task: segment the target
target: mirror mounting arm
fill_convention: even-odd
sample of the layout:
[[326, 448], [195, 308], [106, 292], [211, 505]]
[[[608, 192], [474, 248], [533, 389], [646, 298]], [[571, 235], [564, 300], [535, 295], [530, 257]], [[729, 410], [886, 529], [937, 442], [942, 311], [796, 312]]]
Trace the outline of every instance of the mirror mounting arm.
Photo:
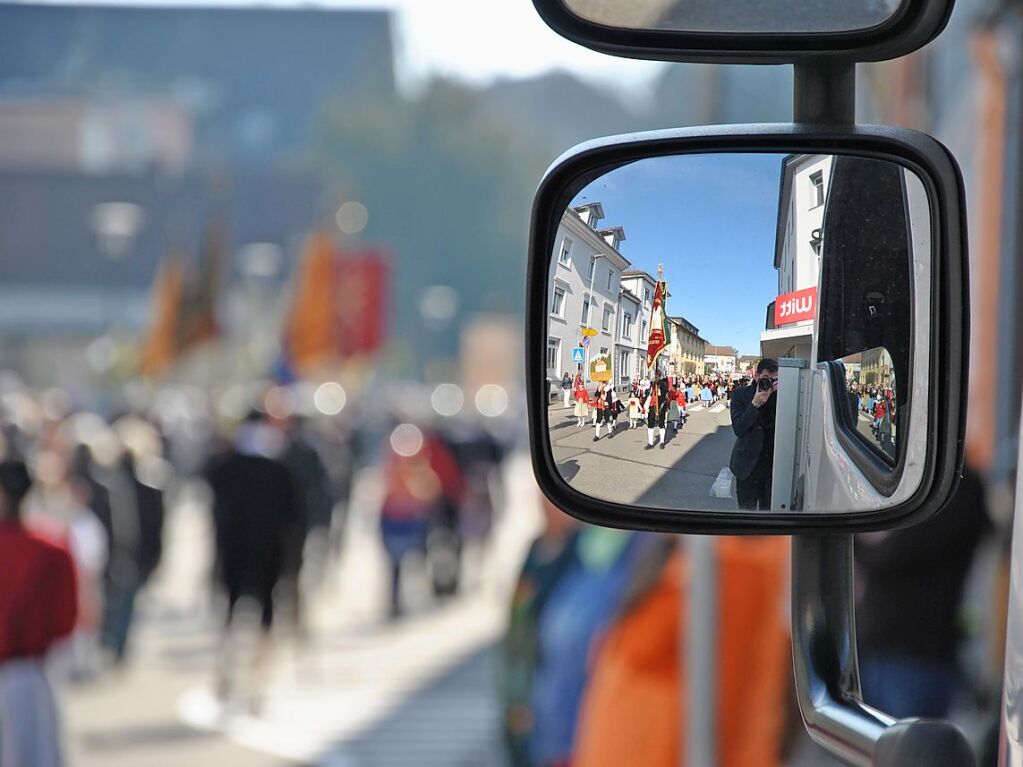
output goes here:
[[846, 764], [867, 767], [976, 767], [976, 759], [964, 735], [952, 723], [942, 720], [905, 719], [899, 721], [864, 704], [860, 690], [852, 590], [853, 540], [850, 535], [799, 535], [792, 538], [792, 645], [797, 697], [804, 723], [813, 740]]
[[826, 59], [826, 60], [798, 62], [794, 64], [794, 122], [816, 124], [839, 124], [852, 125], [855, 121], [855, 62], [849, 59]]
[[853, 560], [853, 540], [851, 535], [796, 535], [792, 540], [792, 645], [796, 692], [801, 715], [812, 739], [847, 764], [868, 767], [873, 764], [875, 748], [885, 731], [895, 720], [865, 706], [861, 700], [855, 633], [852, 578]]

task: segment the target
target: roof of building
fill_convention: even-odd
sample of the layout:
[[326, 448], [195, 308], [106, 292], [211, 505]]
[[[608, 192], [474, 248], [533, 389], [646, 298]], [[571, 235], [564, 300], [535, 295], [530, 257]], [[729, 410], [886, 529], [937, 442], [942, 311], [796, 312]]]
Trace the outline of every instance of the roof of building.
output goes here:
[[632, 269], [622, 271], [622, 277], [641, 277], [648, 281], [652, 284], [656, 284], [656, 279], [644, 270]]
[[621, 287], [621, 292], [630, 298], [638, 303], [640, 302], [640, 298], [632, 292], [625, 287]]
[[694, 334], [698, 340], [705, 342], [705, 339], [700, 338], [699, 333], [699, 329], [692, 323], [684, 317], [680, 316], [669, 316], [668, 319], [673, 322], [682, 326], [688, 331]]
[[729, 346], [721, 346], [708, 344], [705, 349], [705, 354], [709, 356], [736, 356], [738, 351], [734, 348]]

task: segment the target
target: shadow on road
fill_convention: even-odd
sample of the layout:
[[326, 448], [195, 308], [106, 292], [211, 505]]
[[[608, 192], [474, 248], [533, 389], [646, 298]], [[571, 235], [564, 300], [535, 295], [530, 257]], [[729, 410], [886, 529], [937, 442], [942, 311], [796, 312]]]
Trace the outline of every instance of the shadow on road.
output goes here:
[[[701, 510], [733, 510], [737, 507], [733, 498], [718, 498], [710, 495], [710, 489], [722, 467], [727, 465], [735, 439], [732, 427], [715, 424], [712, 429], [701, 434], [679, 459], [664, 469], [663, 475], [643, 492], [636, 500], [635, 505], [665, 508], [691, 508]], [[680, 482], [689, 485], [699, 483], [697, 492], [686, 492], [684, 499], [679, 492]], [[677, 436], [678, 432], [673, 432], [666, 440], [666, 445]], [[690, 421], [690, 430], [694, 426]]]
[[558, 470], [563, 479], [570, 484], [574, 478], [578, 473], [580, 469], [578, 462], [572, 459], [558, 464]]

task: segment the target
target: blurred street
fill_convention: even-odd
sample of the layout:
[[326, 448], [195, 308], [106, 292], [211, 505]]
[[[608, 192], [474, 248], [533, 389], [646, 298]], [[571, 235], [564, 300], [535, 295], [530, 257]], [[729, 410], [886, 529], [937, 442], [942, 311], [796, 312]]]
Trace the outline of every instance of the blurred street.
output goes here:
[[492, 661], [494, 644], [504, 628], [509, 587], [539, 520], [526, 457], [519, 453], [506, 461], [510, 512], [498, 521], [485, 564], [468, 572], [465, 593], [439, 606], [430, 594], [424, 577], [407, 579], [405, 618], [391, 624], [385, 621], [387, 603], [386, 566], [377, 531], [379, 477], [370, 469], [357, 479], [343, 547], [308, 609], [308, 635], [301, 640], [286, 629], [278, 632], [265, 698], [258, 712], [222, 709], [213, 693], [221, 635], [208, 598], [210, 534], [207, 510], [189, 494], [168, 514], [166, 559], [151, 589], [141, 599], [135, 655], [124, 670], [94, 683], [65, 688], [66, 737], [71, 764], [81, 767], [154, 767], [189, 763], [230, 765], [501, 765]]

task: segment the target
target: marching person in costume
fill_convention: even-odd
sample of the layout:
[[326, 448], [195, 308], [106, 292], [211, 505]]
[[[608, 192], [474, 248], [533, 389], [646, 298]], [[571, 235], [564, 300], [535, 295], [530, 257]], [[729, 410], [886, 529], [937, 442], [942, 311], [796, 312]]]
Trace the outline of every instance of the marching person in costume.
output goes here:
[[585, 426], [585, 421], [589, 414], [589, 403], [588, 405], [589, 396], [582, 382], [580, 377], [577, 377], [574, 393], [575, 405], [574, 410], [574, 414], [577, 420], [577, 427], [581, 427]]
[[644, 407], [647, 414], [647, 421], [648, 443], [645, 449], [653, 449], [655, 431], [659, 431], [659, 440], [660, 448], [664, 449], [665, 444], [667, 412], [669, 406], [668, 383], [666, 378], [658, 377], [652, 386], [644, 403]]
[[616, 423], [616, 409], [618, 401], [617, 394], [609, 383], [601, 383], [598, 387], [596, 395], [596, 406], [597, 418], [595, 424], [595, 432], [594, 441], [599, 440], [602, 425], [607, 423], [610, 438], [614, 437], [614, 430]]
[[642, 402], [638, 387], [633, 390], [628, 400], [629, 424], [630, 429], [635, 428], [641, 421], [643, 417]]
[[676, 433], [679, 427], [679, 422], [682, 416], [678, 398], [678, 390], [670, 386], [668, 394], [669, 403], [668, 407], [667, 420], [671, 425], [673, 433]]

